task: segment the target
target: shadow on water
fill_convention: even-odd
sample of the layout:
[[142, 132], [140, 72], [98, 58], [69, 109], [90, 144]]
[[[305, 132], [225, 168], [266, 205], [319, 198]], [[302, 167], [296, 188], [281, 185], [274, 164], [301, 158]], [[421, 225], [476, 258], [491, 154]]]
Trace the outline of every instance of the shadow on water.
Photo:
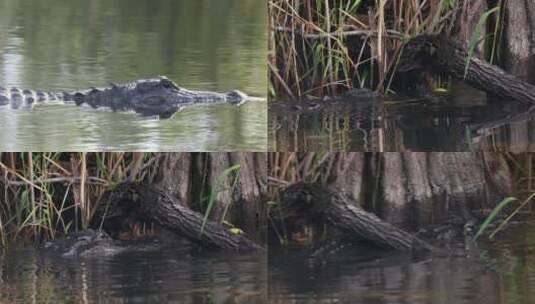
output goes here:
[[168, 248], [147, 252], [139, 251], [125, 252], [113, 257], [78, 260], [55, 259], [42, 257], [33, 249], [20, 249], [12, 251], [0, 260], [0, 302], [5, 303], [187, 303], [265, 303], [266, 289], [266, 257], [260, 254], [225, 254], [220, 252], [210, 253], [201, 253], [188, 247]]
[[[136, 0], [134, 6], [131, 0], [104, 1], [62, 0], [6, 0], [0, 2], [0, 85], [52, 91], [65, 91], [105, 86], [108, 82], [120, 83], [164, 74], [181, 86], [191, 89], [221, 91], [237, 89], [254, 96], [266, 96], [267, 16], [267, 5], [261, 0]], [[38, 150], [50, 141], [55, 143], [54, 150], [74, 150], [100, 148], [143, 149], [147, 147], [165, 150], [199, 149], [266, 150], [266, 103], [257, 102], [237, 110], [225, 107], [196, 109], [178, 114], [173, 121], [151, 121], [126, 115], [114, 115], [69, 108], [40, 109], [34, 112], [11, 111], [1, 107], [0, 148], [16, 150], [29, 149]], [[16, 141], [5, 141], [17, 134]]]
[[474, 96], [472, 92], [460, 91], [453, 95], [444, 97], [437, 101], [417, 99], [391, 100], [346, 100], [310, 102], [271, 102], [269, 106], [268, 145], [270, 151], [323, 151], [327, 150], [342, 151], [457, 151], [504, 150], [519, 152], [535, 151], [535, 113], [529, 115], [525, 113], [526, 107], [514, 104], [501, 105], [497, 102], [488, 102], [480, 95]]
[[534, 270], [535, 252], [535, 226], [528, 225], [510, 229], [502, 238], [494, 243], [481, 244], [479, 252], [471, 257], [413, 257], [408, 254], [390, 253], [368, 248], [355, 248], [337, 253], [321, 265], [309, 265], [296, 250], [284, 250], [270, 247], [268, 278], [269, 278], [268, 295], [271, 303], [501, 303], [532, 303], [535, 296], [535, 274]]

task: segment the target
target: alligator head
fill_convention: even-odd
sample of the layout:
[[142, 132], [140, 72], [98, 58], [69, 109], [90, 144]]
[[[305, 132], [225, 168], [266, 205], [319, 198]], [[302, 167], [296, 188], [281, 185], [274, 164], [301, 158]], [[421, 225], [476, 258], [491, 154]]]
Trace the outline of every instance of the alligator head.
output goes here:
[[88, 231], [73, 233], [64, 237], [66, 238], [49, 241], [44, 244], [43, 249], [48, 255], [66, 258], [88, 257], [97, 256], [107, 256], [119, 253], [124, 249], [116, 245], [114, 240], [109, 235], [104, 232], [89, 229]]
[[174, 82], [164, 77], [163, 78], [147, 80], [136, 83], [135, 87], [133, 91], [131, 103], [133, 108], [136, 112], [146, 116], [152, 116], [157, 115], [161, 118], [169, 118], [180, 109], [180, 100], [178, 100], [179, 92], [182, 90]]
[[228, 103], [235, 104], [240, 104], [246, 101], [248, 97], [246, 94], [238, 90], [233, 90], [227, 93], [226, 94], [226, 100]]
[[248, 96], [243, 92], [235, 90], [226, 93], [222, 93], [199, 91], [192, 91], [184, 89], [180, 87], [172, 81], [163, 76], [157, 79], [152, 79], [146, 80], [136, 83], [134, 90], [135, 92], [132, 103], [135, 111], [144, 115], [157, 115], [163, 118], [169, 118], [183, 106], [188, 104], [221, 103], [240, 104], [247, 100]]

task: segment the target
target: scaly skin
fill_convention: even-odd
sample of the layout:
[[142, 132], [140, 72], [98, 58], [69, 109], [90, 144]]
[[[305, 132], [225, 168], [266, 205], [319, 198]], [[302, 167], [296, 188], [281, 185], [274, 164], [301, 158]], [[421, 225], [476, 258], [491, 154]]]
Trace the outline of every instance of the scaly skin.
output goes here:
[[8, 89], [0, 87], [0, 106], [10, 105], [12, 109], [27, 108], [32, 108], [34, 104], [54, 102], [73, 103], [77, 105], [86, 104], [94, 108], [106, 107], [114, 111], [134, 111], [144, 116], [158, 116], [162, 118], [169, 118], [180, 109], [187, 106], [202, 104], [228, 103], [238, 105], [248, 100], [256, 99], [236, 90], [222, 93], [203, 91], [192, 91], [180, 87], [166, 77], [162, 77], [154, 79], [140, 80], [134, 82], [118, 85], [112, 84], [108, 87], [102, 88], [92, 88], [88, 90], [58, 93], [53, 93], [41, 91], [23, 90], [15, 87]]

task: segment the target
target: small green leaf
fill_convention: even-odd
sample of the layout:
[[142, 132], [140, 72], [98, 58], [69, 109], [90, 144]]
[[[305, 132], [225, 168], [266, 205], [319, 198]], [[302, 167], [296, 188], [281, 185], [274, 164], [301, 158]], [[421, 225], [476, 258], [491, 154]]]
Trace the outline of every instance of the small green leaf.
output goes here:
[[468, 71], [470, 61], [473, 56], [481, 35], [481, 31], [486, 22], [490, 15], [494, 13], [499, 12], [500, 8], [499, 6], [495, 7], [496, 8], [491, 9], [483, 14], [482, 15], [479, 20], [470, 39], [468, 49], [468, 56], [466, 60], [465, 71], [464, 76], [462, 77], [466, 78]]

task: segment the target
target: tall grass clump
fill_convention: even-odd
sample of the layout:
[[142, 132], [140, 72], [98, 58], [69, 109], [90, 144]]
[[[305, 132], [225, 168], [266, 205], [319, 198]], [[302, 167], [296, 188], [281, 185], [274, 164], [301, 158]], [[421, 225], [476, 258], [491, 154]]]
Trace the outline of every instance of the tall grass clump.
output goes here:
[[[163, 190], [175, 191], [165, 187], [177, 188], [188, 189], [187, 197], [183, 203], [195, 210], [204, 213], [207, 220], [217, 203], [219, 193], [227, 191], [233, 195], [239, 193], [240, 164], [235, 164], [219, 171], [211, 167], [209, 153], [189, 153], [185, 155], [178, 153], [158, 153], [130, 152], [66, 153], [0, 153], [0, 242], [0, 247], [4, 248], [11, 243], [21, 243], [55, 238], [72, 231], [87, 229], [90, 225], [97, 208], [108, 207], [99, 205], [109, 202], [104, 199], [104, 193], [125, 182], [136, 182], [147, 183]], [[231, 207], [231, 202], [225, 200], [221, 218], [217, 220], [222, 222]], [[181, 167], [182, 161], [187, 162], [186, 169]], [[217, 175], [211, 180], [212, 173]], [[183, 178], [178, 182], [179, 175]], [[230, 201], [236, 197], [230, 196]]]
[[[380, 0], [371, 1], [357, 0], [309, 0], [305, 1], [289, 0], [269, 0], [270, 28], [270, 57], [268, 63], [272, 96], [279, 98], [285, 97], [298, 98], [310, 95], [316, 96], [335, 95], [348, 89], [366, 87], [388, 93], [402, 54], [404, 45], [414, 37], [424, 35], [448, 34], [456, 30], [457, 21], [469, 0], [396, 0], [392, 1]], [[481, 39], [489, 41], [490, 59], [495, 60], [501, 34], [502, 14], [494, 14], [503, 4], [503, 0], [499, 0], [495, 8], [490, 8], [481, 22], [481, 26], [492, 27], [491, 34]], [[474, 44], [481, 42], [478, 33], [474, 33]]]
[[155, 156], [149, 153], [0, 153], [0, 188], [2, 192], [0, 199], [0, 240], [2, 247], [6, 247], [9, 241], [23, 241], [53, 238], [59, 234], [66, 233], [72, 230], [87, 228], [104, 191], [125, 180], [141, 178], [143, 165], [151, 162]]

